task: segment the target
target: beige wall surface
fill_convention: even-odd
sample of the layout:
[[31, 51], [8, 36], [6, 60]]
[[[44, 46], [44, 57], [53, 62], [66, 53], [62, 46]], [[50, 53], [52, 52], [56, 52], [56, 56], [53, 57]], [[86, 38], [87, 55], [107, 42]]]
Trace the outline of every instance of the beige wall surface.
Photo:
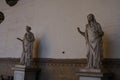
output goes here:
[[[39, 40], [39, 57], [46, 58], [85, 58], [86, 56], [86, 52], [85, 39], [78, 33], [76, 28], [79, 26], [83, 32], [85, 29], [85, 25], [87, 24], [87, 20], [86, 16], [90, 13], [92, 13], [96, 16], [96, 20], [101, 24], [102, 28], [105, 33], [104, 40], [104, 56], [110, 58], [120, 58], [120, 53], [119, 55], [120, 49], [120, 0], [19, 0], [18, 4], [16, 6], [10, 7], [5, 3], [5, 0], [0, 0], [0, 11], [1, 11], [5, 14], [5, 18], [4, 22], [0, 25], [0, 57], [19, 57], [21, 56], [22, 48], [22, 43], [16, 39], [18, 37], [23, 38], [23, 36], [25, 32], [25, 26], [28, 25], [32, 27], [32, 31]], [[65, 52], [64, 54], [61, 52]]]

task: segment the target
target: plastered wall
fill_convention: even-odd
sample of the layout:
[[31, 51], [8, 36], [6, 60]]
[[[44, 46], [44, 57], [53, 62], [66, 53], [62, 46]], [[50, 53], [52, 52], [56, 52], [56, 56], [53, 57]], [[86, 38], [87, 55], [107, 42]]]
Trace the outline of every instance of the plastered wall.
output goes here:
[[21, 56], [22, 48], [22, 43], [16, 39], [18, 37], [23, 38], [23, 36], [25, 32], [25, 26], [28, 25], [32, 27], [32, 31], [39, 41], [39, 57], [46, 58], [73, 58], [71, 59], [78, 58], [84, 58], [86, 57], [86, 53], [85, 40], [77, 31], [77, 27], [80, 26], [81, 30], [84, 31], [85, 29], [85, 25], [87, 24], [87, 20], [86, 16], [90, 13], [92, 13], [96, 16], [96, 20], [101, 24], [102, 28], [105, 33], [104, 40], [104, 56], [108, 58], [120, 58], [120, 9], [119, 11], [120, 5], [120, 0], [19, 0], [19, 1], [16, 6], [10, 7], [5, 3], [5, 0], [0, 0], [0, 11], [1, 11], [5, 14], [5, 18], [4, 22], [0, 25], [0, 57], [19, 57]]

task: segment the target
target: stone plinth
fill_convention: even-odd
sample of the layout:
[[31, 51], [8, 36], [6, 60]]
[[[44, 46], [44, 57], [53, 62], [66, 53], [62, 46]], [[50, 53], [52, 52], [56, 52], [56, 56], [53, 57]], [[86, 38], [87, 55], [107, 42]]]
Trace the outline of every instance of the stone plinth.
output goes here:
[[112, 80], [112, 74], [105, 71], [101, 71], [100, 69], [81, 69], [80, 72], [77, 73], [78, 76], [79, 74], [79, 80]]
[[14, 80], [37, 80], [38, 78], [39, 72], [40, 74], [40, 69], [38, 68], [30, 67], [26, 67], [21, 65], [17, 65], [13, 68], [14, 72]]

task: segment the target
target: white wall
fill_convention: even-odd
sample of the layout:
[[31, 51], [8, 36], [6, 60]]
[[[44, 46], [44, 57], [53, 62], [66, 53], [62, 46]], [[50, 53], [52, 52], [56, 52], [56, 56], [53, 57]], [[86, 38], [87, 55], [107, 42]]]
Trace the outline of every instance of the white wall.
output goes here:
[[[5, 16], [5, 21], [1, 24], [0, 25], [0, 57], [19, 57], [21, 56], [22, 48], [22, 44], [15, 38], [18, 37], [22, 38], [25, 32], [25, 26], [28, 25], [32, 27], [32, 31], [35, 35], [37, 37], [40, 39], [40, 44], [41, 48], [39, 53], [39, 57], [46, 58], [84, 58], [86, 55], [85, 39], [78, 33], [76, 28], [80, 25], [81, 30], [85, 31], [85, 24], [87, 24], [87, 20], [86, 18], [87, 14], [91, 13], [95, 14], [97, 20], [102, 26], [102, 28], [105, 33], [104, 41], [105, 45], [105, 57], [114, 58], [120, 58], [120, 53], [119, 55], [120, 49], [120, 9], [119, 11], [120, 5], [120, 0], [19, 0], [18, 4], [17, 5], [13, 7], [9, 7], [5, 2], [5, 0], [0, 0], [0, 10], [4, 12]], [[65, 54], [62, 54], [62, 51], [65, 51]]]

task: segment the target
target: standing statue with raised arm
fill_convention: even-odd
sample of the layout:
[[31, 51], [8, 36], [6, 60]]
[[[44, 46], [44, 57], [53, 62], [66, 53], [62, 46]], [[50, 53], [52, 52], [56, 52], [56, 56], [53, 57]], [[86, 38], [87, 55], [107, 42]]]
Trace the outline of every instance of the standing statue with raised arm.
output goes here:
[[104, 32], [103, 32], [100, 24], [95, 20], [95, 16], [93, 14], [89, 14], [87, 17], [88, 21], [88, 25], [87, 23], [85, 32], [82, 32], [79, 27], [77, 28], [79, 33], [85, 37], [87, 48], [87, 62], [88, 60], [87, 67], [89, 69], [100, 69], [102, 63], [103, 55], [103, 50], [102, 46], [103, 48], [102, 37], [104, 34]]
[[33, 45], [34, 39], [35, 41], [34, 35], [31, 31], [31, 27], [27, 26], [26, 27], [26, 32], [23, 39], [17, 38], [18, 40], [22, 41], [23, 45], [23, 51], [21, 56], [20, 63], [21, 65], [30, 66], [31, 66], [32, 59], [33, 49]]

